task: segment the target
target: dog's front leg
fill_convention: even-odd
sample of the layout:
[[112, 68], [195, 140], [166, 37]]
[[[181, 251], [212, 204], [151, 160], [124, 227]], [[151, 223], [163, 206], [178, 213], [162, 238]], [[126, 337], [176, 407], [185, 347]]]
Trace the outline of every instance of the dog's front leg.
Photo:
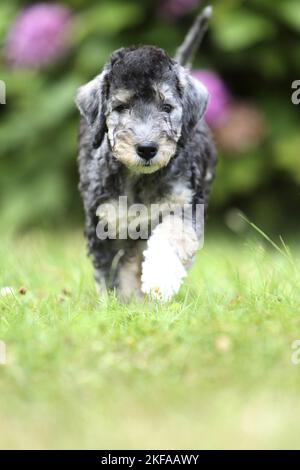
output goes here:
[[199, 238], [191, 220], [186, 221], [182, 217], [170, 215], [164, 219], [162, 223], [155, 228], [148, 242], [147, 248], [144, 252], [144, 260], [142, 264], [142, 290], [145, 294], [149, 294], [151, 298], [168, 301], [178, 292], [184, 278], [196, 252], [199, 246]]
[[98, 217], [96, 215], [96, 211], [94, 208], [86, 212], [85, 231], [87, 242], [88, 253], [92, 260], [94, 271], [94, 276], [96, 283], [97, 292], [102, 295], [108, 289], [112, 289], [116, 287], [115, 270], [112, 269], [113, 263], [118, 252], [118, 247], [115, 246], [114, 240], [103, 240], [98, 237], [97, 232]]
[[143, 241], [136, 241], [134, 245], [125, 255], [121, 261], [118, 272], [118, 292], [122, 300], [127, 302], [131, 299], [137, 299], [142, 296], [141, 285], [141, 272], [142, 254], [145, 242]]

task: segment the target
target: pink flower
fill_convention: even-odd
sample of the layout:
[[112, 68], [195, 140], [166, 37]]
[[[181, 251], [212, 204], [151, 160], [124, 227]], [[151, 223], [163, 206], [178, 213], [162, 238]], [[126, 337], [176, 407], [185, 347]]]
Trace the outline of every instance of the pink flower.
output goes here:
[[8, 62], [16, 67], [40, 68], [53, 62], [64, 54], [67, 48], [67, 39], [70, 22], [70, 12], [68, 8], [58, 4], [39, 3], [25, 8], [17, 17], [10, 30], [6, 42], [6, 57]]
[[230, 154], [236, 154], [245, 152], [260, 145], [266, 133], [265, 122], [262, 114], [253, 104], [238, 102], [237, 103], [233, 103], [226, 116], [226, 119], [218, 128], [214, 129], [214, 135], [217, 142], [223, 150]]
[[210, 97], [208, 107], [205, 116], [207, 123], [213, 127], [217, 127], [224, 118], [229, 111], [231, 104], [231, 97], [229, 92], [225, 84], [219, 75], [211, 71], [205, 70], [193, 70], [191, 73], [194, 77], [201, 81], [208, 90]]
[[199, 0], [163, 0], [160, 2], [159, 9], [159, 13], [166, 17], [177, 18], [183, 16], [190, 11], [196, 6], [200, 4]]

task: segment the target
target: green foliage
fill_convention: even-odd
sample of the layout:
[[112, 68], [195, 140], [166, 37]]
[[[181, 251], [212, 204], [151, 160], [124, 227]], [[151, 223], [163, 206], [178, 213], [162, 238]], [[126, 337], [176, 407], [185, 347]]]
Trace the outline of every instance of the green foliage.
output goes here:
[[251, 13], [246, 8], [235, 11], [229, 11], [225, 14], [219, 15], [216, 18], [214, 32], [214, 36], [218, 46], [226, 51], [232, 52], [230, 51], [240, 50], [253, 45], [260, 41], [270, 39], [275, 33], [275, 27], [271, 21], [261, 17], [260, 15]]
[[299, 32], [300, 32], [300, 14], [299, 3], [295, 0], [286, 0], [283, 2], [279, 2], [275, 6], [275, 11], [278, 15], [278, 17], [282, 19], [284, 21], [290, 26], [294, 28]]
[[[7, 83], [7, 104], [0, 107], [0, 214], [2, 222], [17, 229], [31, 225], [65, 221], [79, 216], [81, 204], [77, 193], [76, 152], [76, 138], [78, 115], [72, 100], [77, 87], [98, 73], [112, 51], [123, 45], [153, 43], [165, 48], [172, 54], [184, 36], [193, 19], [195, 11], [179, 19], [165, 18], [158, 13], [159, 2], [132, 0], [65, 0], [62, 2], [74, 11], [71, 45], [67, 55], [58, 62], [41, 71], [23, 71], [11, 69], [5, 61], [3, 46], [0, 58], [1, 67], [0, 78]], [[276, 185], [290, 184], [295, 194], [299, 194], [299, 108], [291, 103], [291, 82], [300, 78], [299, 43], [300, 22], [298, 0], [287, 0], [283, 2], [230, 0], [214, 2], [214, 15], [209, 32], [196, 59], [195, 68], [209, 68], [217, 71], [225, 81], [235, 100], [252, 103], [258, 108], [264, 117], [265, 127], [264, 139], [252, 149], [233, 156], [219, 145], [220, 164], [212, 200], [211, 211], [223, 212], [233, 204], [247, 210], [255, 206], [257, 211], [249, 215], [255, 217], [261, 203], [259, 189], [274, 195], [274, 210], [283, 210], [291, 204], [282, 192], [276, 196]], [[11, 24], [19, 10], [29, 2], [5, 0], [0, 4], [0, 34], [2, 47]], [[272, 227], [272, 210], [267, 218]]]

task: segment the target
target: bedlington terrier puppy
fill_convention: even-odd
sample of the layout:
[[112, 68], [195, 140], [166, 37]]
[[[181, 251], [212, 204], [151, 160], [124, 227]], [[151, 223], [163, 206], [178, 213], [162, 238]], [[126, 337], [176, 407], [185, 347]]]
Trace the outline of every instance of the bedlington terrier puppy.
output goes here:
[[128, 300], [134, 296], [148, 295], [152, 299], [169, 300], [177, 293], [203, 239], [202, 214], [206, 211], [210, 186], [213, 180], [215, 164], [215, 149], [209, 132], [203, 118], [208, 102], [208, 93], [205, 87], [189, 73], [188, 65], [203, 36], [211, 11], [209, 6], [197, 18], [173, 60], [164, 50], [153, 46], [122, 48], [114, 52], [102, 72], [91, 81], [78, 89], [76, 102], [81, 114], [79, 137], [79, 154], [80, 190], [83, 200], [86, 220], [85, 229], [89, 254], [92, 259], [98, 290], [115, 289], [122, 299]]

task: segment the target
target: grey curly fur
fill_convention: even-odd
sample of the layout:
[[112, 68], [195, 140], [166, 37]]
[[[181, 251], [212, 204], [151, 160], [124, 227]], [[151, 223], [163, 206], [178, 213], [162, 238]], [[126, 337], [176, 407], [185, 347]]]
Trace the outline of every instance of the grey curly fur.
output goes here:
[[[214, 145], [207, 127], [202, 117], [206, 105], [204, 96], [199, 98], [199, 93], [190, 77], [177, 62], [169, 57], [162, 49], [150, 46], [124, 48], [113, 53], [102, 74], [95, 78], [89, 89], [79, 89], [76, 101], [82, 115], [80, 126], [78, 143], [79, 151], [78, 159], [80, 178], [80, 190], [83, 201], [86, 220], [85, 229], [89, 254], [92, 259], [95, 271], [95, 278], [99, 285], [104, 282], [108, 288], [119, 288], [118, 269], [112, 269], [113, 261], [120, 250], [124, 253], [121, 264], [135, 252], [137, 241], [131, 240], [100, 240], [95, 233], [98, 220], [96, 213], [98, 206], [106, 201], [115, 199], [124, 194], [130, 194], [131, 203], [142, 203], [147, 205], [161, 200], [170, 195], [175, 182], [187, 184], [193, 193], [192, 205], [203, 203], [207, 209], [209, 192], [214, 173], [216, 159]], [[150, 174], [132, 172], [114, 154], [107, 133], [107, 121], [109, 101], [119, 88], [133, 91], [141, 102], [138, 114], [142, 108], [144, 101], [153, 106], [153, 96], [150, 91], [156, 83], [167, 83], [182, 110], [182, 116], [179, 123], [173, 125], [181, 131], [177, 140], [175, 152], [167, 165]], [[186, 82], [183, 86], [180, 74], [184, 74]]]

